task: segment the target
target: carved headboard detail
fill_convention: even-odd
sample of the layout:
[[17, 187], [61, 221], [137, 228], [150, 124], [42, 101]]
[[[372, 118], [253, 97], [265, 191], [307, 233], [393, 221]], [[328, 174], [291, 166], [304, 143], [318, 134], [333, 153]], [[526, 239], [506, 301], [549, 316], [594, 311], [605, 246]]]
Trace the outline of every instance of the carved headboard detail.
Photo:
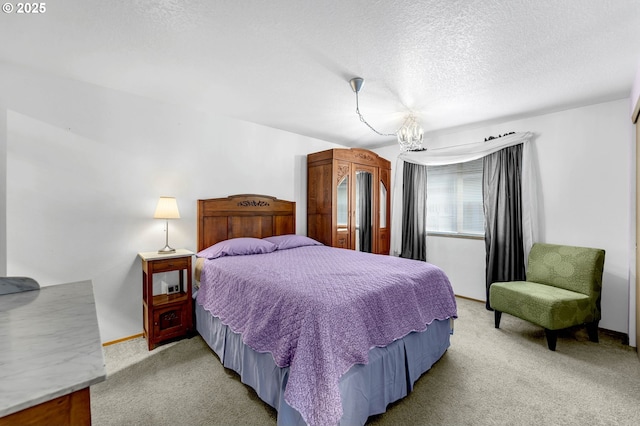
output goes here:
[[241, 194], [223, 198], [198, 200], [197, 240], [198, 252], [220, 241], [232, 238], [243, 237], [250, 237], [261, 238], [274, 235], [295, 234], [295, 223], [296, 207], [295, 202], [280, 200], [274, 197], [254, 194]]

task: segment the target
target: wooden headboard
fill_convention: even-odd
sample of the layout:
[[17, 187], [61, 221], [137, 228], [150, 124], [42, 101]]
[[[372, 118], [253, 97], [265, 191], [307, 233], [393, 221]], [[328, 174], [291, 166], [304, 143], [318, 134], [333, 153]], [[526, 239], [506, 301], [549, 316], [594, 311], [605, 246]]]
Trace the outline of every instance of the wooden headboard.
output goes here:
[[240, 195], [234, 195], [224, 198], [198, 200], [197, 243], [200, 251], [220, 241], [232, 238], [243, 237], [252, 237], [261, 238], [275, 235], [294, 234], [296, 230], [295, 223], [296, 207], [295, 202], [280, 200], [274, 197], [252, 194], [244, 194]]

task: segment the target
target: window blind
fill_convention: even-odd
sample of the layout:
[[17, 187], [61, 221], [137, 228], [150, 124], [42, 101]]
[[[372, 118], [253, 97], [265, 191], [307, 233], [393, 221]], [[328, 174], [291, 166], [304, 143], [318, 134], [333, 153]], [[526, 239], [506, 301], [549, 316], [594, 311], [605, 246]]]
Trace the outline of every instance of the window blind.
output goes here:
[[439, 166], [428, 166], [427, 171], [427, 232], [475, 235], [484, 235], [484, 222], [482, 188], [482, 178], [483, 162], [481, 158], [473, 161]]

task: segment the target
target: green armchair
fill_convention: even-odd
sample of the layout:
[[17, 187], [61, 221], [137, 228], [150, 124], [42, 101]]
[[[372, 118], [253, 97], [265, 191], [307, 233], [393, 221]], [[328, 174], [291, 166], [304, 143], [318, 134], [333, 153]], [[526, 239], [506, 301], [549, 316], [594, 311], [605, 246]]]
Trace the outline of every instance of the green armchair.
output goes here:
[[502, 311], [540, 326], [544, 327], [549, 350], [555, 351], [558, 330], [586, 323], [589, 339], [594, 342], [598, 342], [598, 325], [601, 318], [601, 290], [605, 251], [601, 249], [539, 243], [535, 243], [530, 251], [526, 277], [527, 281], [497, 282], [490, 285], [489, 294], [490, 306], [494, 310], [495, 320], [495, 328], [499, 328]]

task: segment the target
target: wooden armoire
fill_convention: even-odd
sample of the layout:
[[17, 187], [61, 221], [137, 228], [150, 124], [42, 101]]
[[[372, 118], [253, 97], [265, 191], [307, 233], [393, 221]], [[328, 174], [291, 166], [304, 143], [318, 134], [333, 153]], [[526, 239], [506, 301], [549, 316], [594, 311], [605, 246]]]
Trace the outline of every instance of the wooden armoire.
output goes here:
[[310, 154], [307, 158], [308, 177], [307, 206], [307, 232], [309, 237], [330, 246], [382, 254], [389, 254], [390, 246], [390, 199], [391, 195], [390, 180], [391, 167], [389, 161], [368, 150], [354, 148], [350, 149], [333, 149]]

